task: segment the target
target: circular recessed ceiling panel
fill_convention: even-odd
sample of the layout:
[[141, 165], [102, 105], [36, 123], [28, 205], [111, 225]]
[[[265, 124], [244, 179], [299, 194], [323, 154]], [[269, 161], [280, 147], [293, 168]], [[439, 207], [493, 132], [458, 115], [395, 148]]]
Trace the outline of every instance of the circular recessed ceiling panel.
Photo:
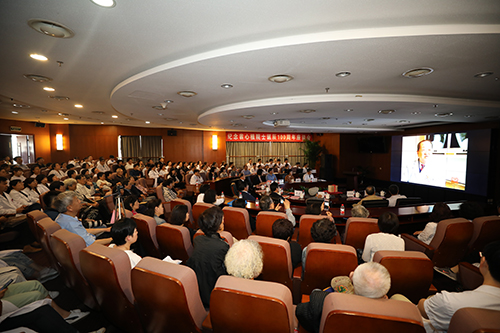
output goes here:
[[28, 21], [28, 25], [36, 31], [48, 36], [58, 38], [70, 38], [74, 36], [74, 32], [68, 28], [59, 23], [47, 20], [36, 19], [32, 19]]
[[24, 74], [23, 76], [28, 79], [32, 80], [32, 81], [41, 83], [45, 82], [49, 82], [52, 81], [52, 78], [46, 77], [41, 75], [33, 74]]

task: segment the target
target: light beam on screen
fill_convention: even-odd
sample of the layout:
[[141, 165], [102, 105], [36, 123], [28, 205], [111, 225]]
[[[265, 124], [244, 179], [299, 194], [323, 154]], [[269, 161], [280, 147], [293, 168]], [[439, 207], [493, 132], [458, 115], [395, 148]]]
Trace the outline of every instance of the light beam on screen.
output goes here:
[[441, 187], [455, 189], [464, 191], [466, 186], [467, 159], [468, 147], [468, 137], [466, 132], [458, 132], [454, 133], [435, 133], [412, 136], [404, 136], [402, 140], [401, 163], [401, 174], [400, 181]]

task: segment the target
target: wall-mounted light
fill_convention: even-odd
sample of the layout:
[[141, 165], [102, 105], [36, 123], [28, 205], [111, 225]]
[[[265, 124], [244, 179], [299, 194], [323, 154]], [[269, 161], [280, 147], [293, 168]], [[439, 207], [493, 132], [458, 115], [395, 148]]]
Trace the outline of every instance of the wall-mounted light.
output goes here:
[[218, 137], [215, 133], [213, 136], [212, 134], [212, 148], [213, 150], [217, 150], [218, 148]]
[[59, 151], [63, 150], [63, 135], [61, 134], [56, 134], [56, 149]]

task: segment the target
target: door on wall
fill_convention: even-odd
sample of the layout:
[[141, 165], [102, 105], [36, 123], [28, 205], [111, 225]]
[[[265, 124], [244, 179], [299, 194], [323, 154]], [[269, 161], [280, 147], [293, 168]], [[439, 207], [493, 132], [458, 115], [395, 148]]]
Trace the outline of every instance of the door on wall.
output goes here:
[[35, 163], [34, 142], [33, 135], [11, 134], [4, 134], [0, 133], [0, 158], [7, 156], [13, 158], [17, 156], [21, 156], [24, 164]]

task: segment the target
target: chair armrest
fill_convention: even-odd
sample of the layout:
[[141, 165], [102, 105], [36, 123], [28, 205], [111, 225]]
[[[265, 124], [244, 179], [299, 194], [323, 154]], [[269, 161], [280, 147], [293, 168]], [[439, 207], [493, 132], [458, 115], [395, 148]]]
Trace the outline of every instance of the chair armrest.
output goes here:
[[408, 234], [401, 234], [401, 236], [405, 242], [405, 250], [408, 251], [415, 251], [422, 252], [427, 255], [430, 259], [432, 259], [434, 252], [434, 248], [428, 245], [414, 237]]
[[483, 283], [484, 279], [479, 269], [475, 266], [467, 262], [460, 262], [459, 265], [458, 280], [463, 286], [465, 290], [472, 290], [477, 288]]
[[208, 313], [207, 317], [205, 319], [202, 324], [202, 332], [205, 333], [212, 333], [213, 331], [212, 325], [211, 322], [210, 313]]
[[301, 301], [301, 292], [302, 272], [302, 265], [300, 265], [294, 269], [292, 277], [292, 290], [293, 304], [298, 305]]

